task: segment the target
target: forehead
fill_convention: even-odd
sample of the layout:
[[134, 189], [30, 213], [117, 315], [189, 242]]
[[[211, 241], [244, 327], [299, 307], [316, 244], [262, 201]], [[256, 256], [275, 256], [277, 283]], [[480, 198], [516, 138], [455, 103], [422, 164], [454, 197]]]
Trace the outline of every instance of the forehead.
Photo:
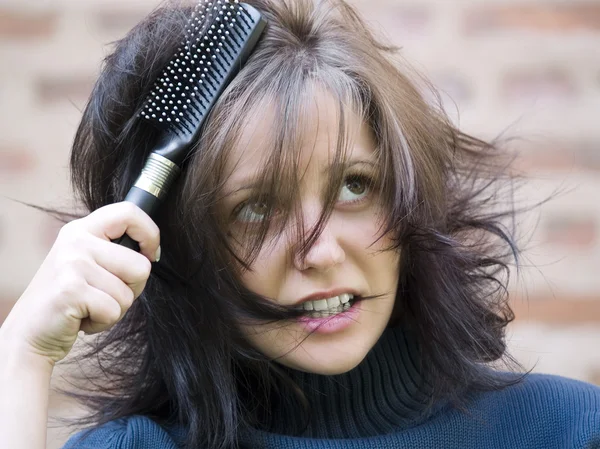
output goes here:
[[[225, 162], [226, 184], [233, 184], [252, 176], [258, 176], [265, 168], [269, 158], [278, 147], [283, 151], [288, 151], [289, 155], [281, 155], [283, 161], [291, 157], [295, 157], [300, 167], [306, 166], [312, 160], [317, 160], [319, 164], [331, 162], [335, 154], [338, 140], [343, 139], [348, 149], [346, 157], [350, 158], [359, 156], [366, 157], [372, 156], [375, 150], [375, 141], [371, 130], [352, 106], [341, 106], [340, 100], [324, 88], [318, 86], [306, 91], [303, 97], [296, 102], [297, 110], [288, 121], [274, 101], [266, 99], [258, 102], [243, 125], [239, 138], [234, 146], [229, 149]], [[280, 127], [285, 128], [282, 134]]]

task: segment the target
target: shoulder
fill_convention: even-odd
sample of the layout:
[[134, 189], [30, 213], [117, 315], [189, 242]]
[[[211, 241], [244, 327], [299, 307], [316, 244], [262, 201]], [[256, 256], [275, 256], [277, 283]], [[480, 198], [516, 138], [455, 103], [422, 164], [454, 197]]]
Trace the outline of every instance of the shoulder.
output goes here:
[[[471, 397], [469, 409], [483, 421], [497, 423], [502, 428], [517, 432], [521, 429], [525, 435], [543, 435], [549, 440], [565, 441], [566, 447], [589, 447], [590, 442], [600, 443], [600, 387], [580, 381], [559, 376], [539, 374], [526, 374], [521, 381], [498, 391], [477, 393]], [[510, 375], [502, 373], [501, 376], [510, 379]]]
[[587, 410], [596, 411], [600, 411], [600, 387], [584, 382], [572, 379], [554, 375], [540, 374], [527, 374], [520, 383], [507, 389], [507, 394], [514, 396], [524, 396], [525, 399], [536, 402], [538, 404], [549, 408], [560, 407], [563, 412], [571, 412], [575, 413]]
[[[506, 406], [520, 410], [536, 411], [538, 413], [560, 411], [563, 415], [584, 413], [587, 411], [600, 413], [600, 387], [577, 380], [554, 375], [540, 374], [524, 374], [520, 380], [512, 385], [497, 391], [475, 394], [475, 402], [494, 404], [499, 407]], [[498, 373], [505, 380], [517, 379], [516, 374]]]
[[137, 415], [118, 419], [92, 429], [83, 430], [70, 437], [63, 449], [141, 449], [150, 447], [164, 449], [179, 449], [174, 440], [166, 430], [148, 417]]

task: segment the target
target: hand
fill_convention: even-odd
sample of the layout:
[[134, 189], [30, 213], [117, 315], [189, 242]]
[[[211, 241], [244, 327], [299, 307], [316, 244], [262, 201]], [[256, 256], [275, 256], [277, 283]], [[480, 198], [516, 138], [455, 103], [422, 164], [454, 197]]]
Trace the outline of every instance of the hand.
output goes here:
[[[121, 319], [144, 289], [151, 270], [151, 262], [160, 258], [159, 229], [149, 216], [132, 203], [123, 202], [102, 207], [86, 217], [71, 222], [63, 226], [53, 246], [29, 285], [17, 302], [0, 329], [0, 336], [4, 341], [48, 360], [53, 365], [64, 358], [72, 348], [81, 329], [89, 335], [109, 329]], [[111, 242], [126, 233], [140, 244], [140, 253]]]

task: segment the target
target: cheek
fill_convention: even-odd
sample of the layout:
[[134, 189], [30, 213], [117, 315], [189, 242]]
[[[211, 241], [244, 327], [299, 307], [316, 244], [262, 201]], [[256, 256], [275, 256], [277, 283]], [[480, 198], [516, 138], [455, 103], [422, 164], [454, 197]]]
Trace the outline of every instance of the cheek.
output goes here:
[[371, 288], [376, 288], [378, 283], [396, 285], [399, 276], [400, 262], [400, 250], [389, 250], [393, 245], [393, 240], [391, 234], [379, 238], [382, 230], [382, 225], [373, 214], [372, 216], [355, 217], [343, 221], [341, 228], [343, 233], [343, 246], [346, 252], [346, 256], [366, 278]]
[[284, 283], [287, 263], [287, 257], [284, 245], [278, 243], [274, 244], [265, 244], [251, 266], [252, 271], [244, 271], [241, 276], [241, 280], [244, 285], [252, 291], [260, 295], [270, 298], [278, 298]]
[[353, 251], [357, 251], [369, 253], [377, 251], [389, 246], [390, 240], [384, 237], [376, 241], [379, 236], [382, 224], [374, 212], [369, 210], [359, 214], [346, 214], [336, 217], [336, 227], [338, 235], [343, 243], [344, 248], [350, 249]]

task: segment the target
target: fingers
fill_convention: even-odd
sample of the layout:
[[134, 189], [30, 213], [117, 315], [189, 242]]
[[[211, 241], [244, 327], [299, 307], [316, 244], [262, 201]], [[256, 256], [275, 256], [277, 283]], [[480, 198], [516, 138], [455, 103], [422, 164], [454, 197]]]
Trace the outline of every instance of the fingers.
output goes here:
[[138, 242], [140, 246], [140, 252], [152, 261], [156, 261], [156, 256], [160, 241], [160, 232], [158, 227], [150, 217], [138, 207], [132, 203], [126, 202], [121, 202], [100, 208], [81, 220], [82, 223], [91, 234], [108, 241], [116, 239], [126, 234], [134, 240]]
[[124, 315], [130, 307], [145, 285], [145, 281], [140, 282], [139, 292], [134, 292], [133, 288], [129, 286], [116, 276], [103, 268], [98, 266], [89, 273], [86, 273], [85, 277], [88, 285], [104, 292], [118, 302], [121, 308], [121, 315]]
[[139, 296], [151, 272], [151, 264], [148, 258], [134, 251], [111, 242], [95, 238], [91, 238], [89, 243], [90, 249], [90, 254], [97, 264], [117, 277], [134, 290], [135, 297]]
[[119, 321], [124, 314], [121, 306], [115, 299], [105, 292], [96, 288], [89, 286], [84, 293], [83, 301], [88, 312], [88, 316], [81, 319], [80, 329], [88, 334], [92, 334], [104, 331], [110, 328]]

